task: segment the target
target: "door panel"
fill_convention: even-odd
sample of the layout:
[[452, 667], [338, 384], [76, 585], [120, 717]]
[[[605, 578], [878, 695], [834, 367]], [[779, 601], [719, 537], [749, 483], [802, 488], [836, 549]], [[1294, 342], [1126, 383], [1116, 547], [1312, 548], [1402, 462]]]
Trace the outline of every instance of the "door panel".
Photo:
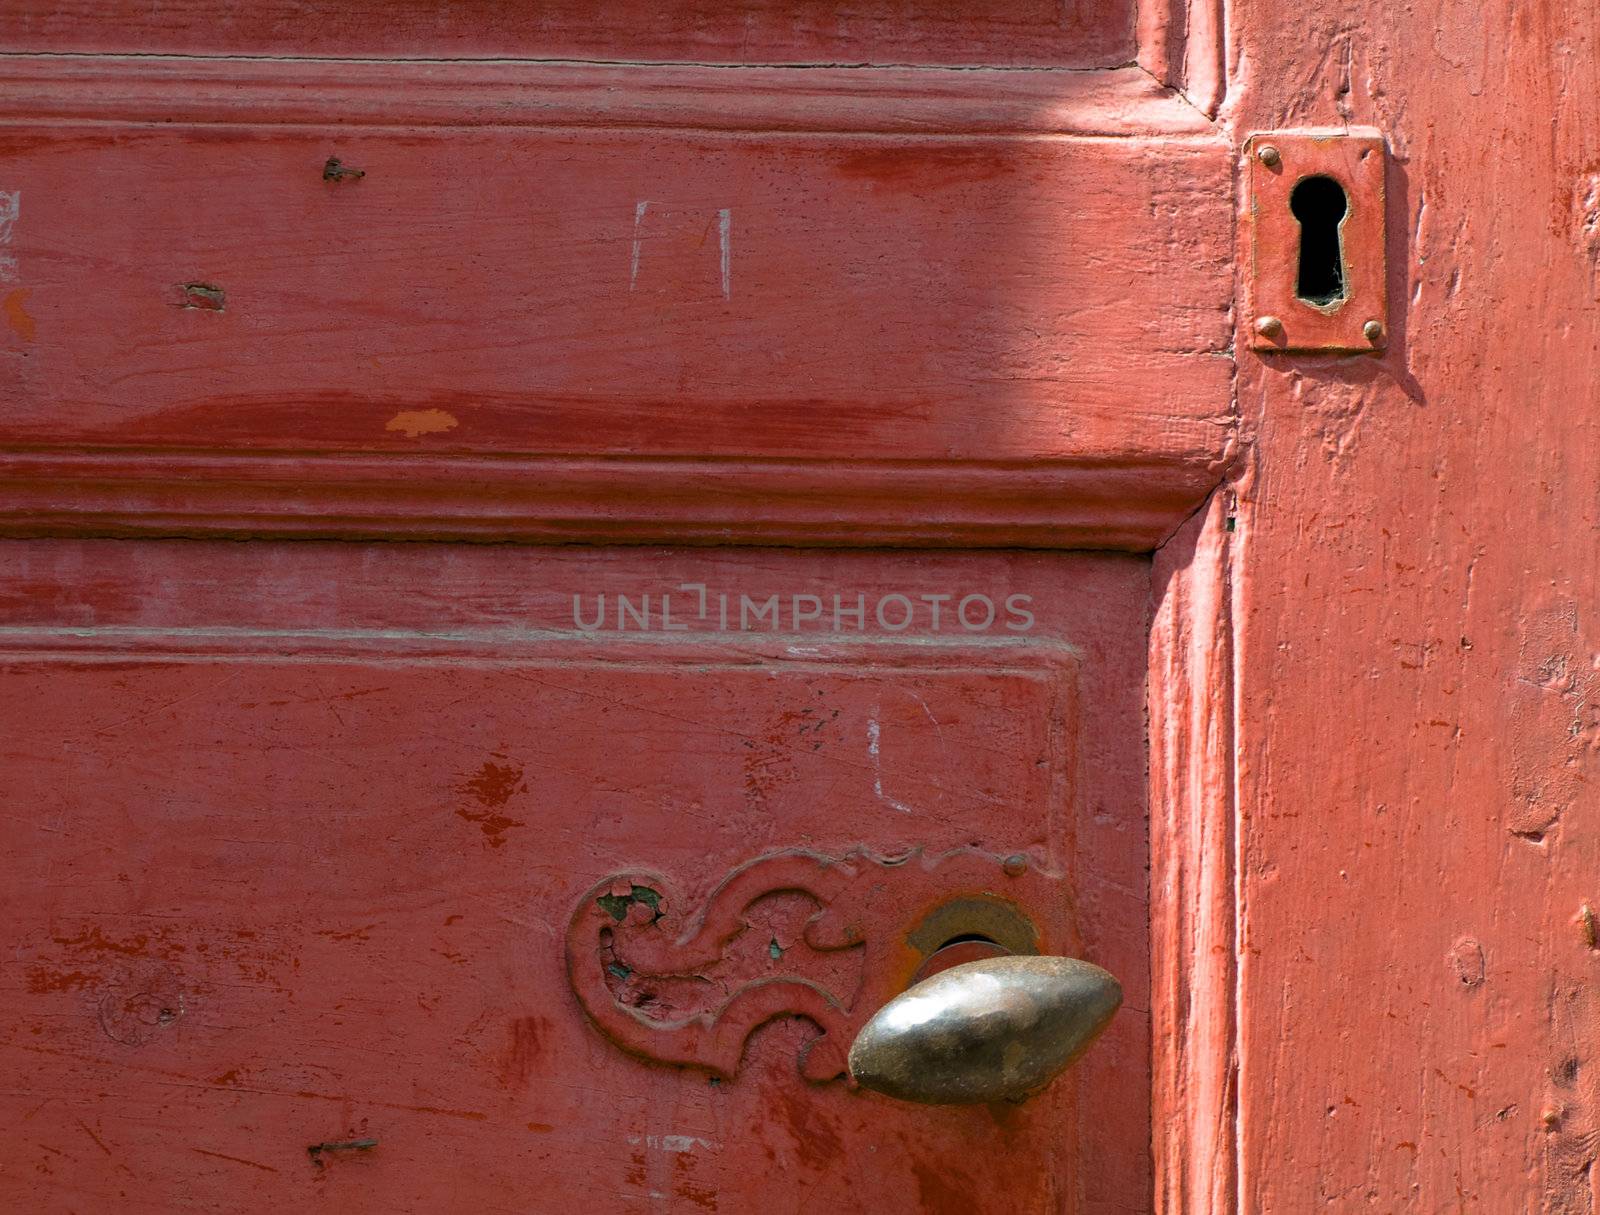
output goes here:
[[[19, 946], [4, 966], [7, 1042], [20, 1081], [9, 1118], [64, 1155], [3, 1176], [7, 1204], [31, 1210], [300, 1205], [319, 1195], [347, 1210], [662, 1210], [1087, 1211], [1125, 1207], [1148, 1192], [1148, 1005], [1142, 668], [1149, 566], [1120, 556], [741, 553], [171, 543], [20, 542], [4, 591], [4, 752], [14, 848], [5, 912]], [[901, 989], [930, 942], [910, 943], [930, 912], [964, 899], [1011, 901], [1038, 931], [1041, 951], [1077, 954], [1114, 970], [1129, 996], [1106, 1038], [1068, 1078], [1023, 1107], [917, 1108], [800, 1074], [815, 1024], [785, 1016], [757, 1031], [726, 1075], [634, 1057], [590, 1023], [567, 977], [605, 962], [607, 993], [658, 1025], [711, 1010], [751, 981], [791, 975], [823, 985], [846, 1007]], [[712, 963], [687, 976], [649, 974], [654, 920], [596, 915], [586, 903], [609, 875], [647, 872], [666, 933], [687, 924], [728, 874], [756, 859], [799, 850], [868, 871], [870, 928], [861, 948], [814, 949], [807, 917], [830, 910], [774, 879]], [[1032, 627], [969, 629], [921, 596], [1024, 596]], [[761, 601], [777, 594], [785, 620], [726, 629], [682, 582]], [[579, 632], [571, 618], [619, 595], [654, 607]], [[871, 605], [900, 594], [923, 609], [911, 630], [881, 628]], [[809, 612], [834, 594], [868, 605], [861, 630]], [[588, 914], [615, 936], [574, 953], [568, 927]], [[978, 879], [946, 856], [966, 850], [988, 865]], [[1025, 855], [1030, 877], [1006, 878], [1001, 859]], [[663, 594], [689, 627], [665, 630]]]
[[[516, 112], [473, 109], [473, 76], [429, 99], [404, 93], [355, 126], [209, 121], [217, 116], [194, 100], [170, 122], [7, 130], [0, 142], [10, 278], [0, 382], [12, 403], [0, 433], [9, 444], [249, 451], [729, 456], [986, 460], [1084, 458], [1110, 446], [1173, 460], [1211, 449], [1229, 367], [1214, 355], [1227, 343], [1228, 162], [1211, 140], [1152, 148], [1141, 138], [1107, 141], [970, 133], [932, 141], [876, 131], [826, 131], [856, 118], [842, 105], [786, 131], [660, 129], [663, 123], [766, 121], [719, 110], [687, 81], [612, 122], [645, 129], [593, 129], [606, 114], [588, 95], [631, 81], [613, 74], [499, 81]], [[326, 69], [307, 86], [351, 87]], [[1180, 212], [1189, 242], [1170, 241]]]
[[9, 534], [222, 534], [606, 541], [744, 539], [799, 544], [1008, 544], [1152, 549], [1201, 501], [1230, 456], [1231, 158], [1207, 120], [1137, 67], [1101, 72], [1009, 72], [166, 59], [19, 55], [0, 88], [0, 387], [0, 528]]
[[[0, 963], [0, 1038], [18, 1080], [1, 1098], [20, 1133], [0, 1155], [0, 1205], [38, 1211], [187, 1209], [1108, 1212], [1152, 1206], [1152, 1091], [1164, 1123], [1227, 1139], [1209, 1096], [1171, 1098], [1204, 1069], [1153, 1049], [1145, 674], [1189, 688], [1200, 668], [1182, 646], [1221, 577], [1151, 581], [1150, 554], [1193, 516], [1236, 455], [1232, 383], [1233, 153], [1212, 119], [1222, 44], [1217, 0], [1090, 0], [1062, 5], [781, 4], [252, 6], [25, 5], [0, 20], [9, 55], [0, 89], [0, 745], [14, 878], [0, 894], [15, 941]], [[1073, 955], [1111, 970], [1127, 996], [1103, 1038], [1049, 1089], [1016, 1106], [913, 1107], [849, 1084], [843, 1054], [868, 1017], [914, 982], [943, 947]], [[1161, 863], [1161, 1023], [1213, 1025], [1232, 959], [1185, 943], [1191, 892], [1230, 889], [1226, 860], [1180, 842]], [[1163, 840], [1191, 777], [1162, 715]], [[1169, 595], [1156, 637], [1170, 662], [1150, 663], [1152, 593]]]

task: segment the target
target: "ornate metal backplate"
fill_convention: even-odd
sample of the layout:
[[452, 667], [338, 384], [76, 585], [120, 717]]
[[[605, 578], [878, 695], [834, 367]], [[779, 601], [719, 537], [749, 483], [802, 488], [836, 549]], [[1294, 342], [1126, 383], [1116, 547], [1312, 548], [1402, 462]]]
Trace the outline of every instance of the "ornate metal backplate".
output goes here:
[[[1062, 878], [1042, 871], [1026, 858], [960, 850], [931, 858], [919, 852], [889, 859], [858, 851], [837, 859], [805, 851], [780, 852], [753, 860], [729, 873], [691, 920], [674, 884], [661, 874], [642, 870], [614, 874], [587, 891], [575, 909], [567, 935], [567, 972], [578, 999], [598, 1029], [620, 1048], [645, 1060], [699, 1068], [728, 1079], [736, 1073], [746, 1040], [760, 1025], [780, 1016], [802, 1017], [822, 1030], [801, 1052], [800, 1071], [817, 1083], [846, 1075], [846, 1054], [855, 1035], [878, 1008], [904, 990], [929, 954], [952, 940], [985, 938], [1016, 954], [1071, 951], [1076, 945], [1065, 928], [1050, 932], [1049, 925], [1070, 923]], [[817, 907], [787, 949], [754, 922], [753, 908], [775, 896], [802, 897]]]

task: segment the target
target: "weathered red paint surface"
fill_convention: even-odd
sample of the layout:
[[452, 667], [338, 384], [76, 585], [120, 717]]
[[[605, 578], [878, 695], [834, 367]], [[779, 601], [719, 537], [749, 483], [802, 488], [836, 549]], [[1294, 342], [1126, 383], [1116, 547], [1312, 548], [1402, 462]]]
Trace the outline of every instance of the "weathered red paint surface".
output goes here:
[[1594, 4], [1338, 3], [1309, 7], [1256, 1], [1235, 6], [1235, 42], [1249, 62], [1229, 105], [1239, 130], [1370, 123], [1388, 136], [1392, 343], [1381, 360], [1241, 359], [1240, 405], [1251, 455], [1237, 482], [1238, 766], [1243, 947], [1240, 993], [1241, 1206], [1247, 1210], [1593, 1212], [1598, 1204], [1600, 961], [1581, 912], [1597, 905], [1595, 674], [1600, 645], [1595, 422], [1600, 365], [1600, 12]]
[[[13, 8], [0, 99], [0, 500], [9, 874], [0, 1004], [9, 1071], [0, 1204], [27, 1211], [223, 1209], [496, 1210], [1594, 1211], [1595, 1081], [1594, 608], [1600, 91], [1594, 6], [1236, 2], [1147, 3], [1042, 9], [806, 6], [553, 8], [347, 6], [299, 29], [273, 4], [208, 22], [190, 5]], [[831, 861], [910, 848], [1028, 853], [1068, 897], [1024, 896], [1044, 940], [1119, 973], [1130, 996], [1110, 1034], [1048, 1097], [1007, 1112], [910, 1110], [803, 1077], [803, 1021], [757, 1031], [729, 1079], [661, 1064], [684, 1039], [594, 1029], [567, 983], [574, 956], [606, 963], [584, 1000], [668, 1018], [792, 964], [827, 990], [875, 991], [919, 964], [903, 934], [875, 976], [803, 939], [808, 898], [762, 899], [710, 974], [663, 978], [643, 964], [688, 915], [753, 858], [808, 850]], [[1246, 135], [1356, 126], [1383, 133], [1388, 325], [1382, 352], [1349, 359], [1250, 351], [1253, 310], [1232, 311], [1236, 280], [1293, 271], [1250, 259]], [[818, 616], [740, 637], [660, 630], [571, 635], [571, 595], [657, 594], [694, 582], [755, 594], [1030, 593], [1036, 630], [879, 634]], [[922, 872], [874, 909], [911, 929], [929, 903]], [[717, 550], [537, 546], [556, 542], [718, 544]], [[678, 67], [531, 61], [677, 59]]]
[[[33, 1209], [336, 1205], [349, 1210], [1124, 1210], [1152, 1194], [1143, 706], [1150, 567], [1142, 555], [885, 553], [871, 545], [1091, 545], [1146, 553], [1204, 498], [1227, 463], [1229, 153], [1204, 117], [1129, 60], [1132, 11], [1083, 7], [1093, 38], [1059, 27], [1030, 47], [1027, 12], [1008, 8], [1002, 57], [981, 14], [960, 14], [962, 55], [1107, 68], [1063, 73], [281, 60], [270, 9], [202, 30], [174, 9], [137, 27], [140, 51], [241, 51], [264, 58], [19, 57], [0, 88], [7, 158], [0, 524], [12, 539], [4, 601], [12, 790], [29, 812], [9, 904], [20, 943], [5, 972], [25, 1138], [0, 1156], [5, 1201]], [[843, 1040], [949, 937], [1001, 932], [998, 909], [1034, 948], [1085, 956], [1121, 976], [1129, 999], [1106, 1037], [1070, 1077], [1021, 1109], [917, 1110], [851, 1091], [837, 1075]], [[937, 624], [840, 623], [822, 604], [966, 593], [1032, 601], [1035, 629]], [[546, 55], [760, 60], [827, 54], [828, 38], [691, 46], [668, 14], [612, 56], [542, 41]], [[788, 620], [741, 635], [668, 626], [659, 598], [688, 584], [786, 603]], [[726, 552], [275, 543], [288, 535], [364, 540], [719, 541]], [[946, 57], [943, 11], [901, 14], [892, 39], [852, 38], [849, 62]], [[21, 14], [30, 49], [125, 50], [126, 26], [76, 24], [60, 9]], [[452, 7], [431, 51], [528, 54], [531, 25], [497, 26]], [[415, 27], [376, 19], [328, 27], [319, 54], [382, 54]], [[861, 879], [801, 897], [788, 879], [724, 906], [722, 882], [818, 867]], [[675, 969], [669, 940], [710, 915], [752, 926]], [[597, 636], [574, 631], [573, 595], [611, 607]], [[853, 905], [861, 947], [816, 935]], [[250, 536], [245, 546], [78, 536]], [[648, 632], [616, 600], [658, 603]], [[748, 545], [867, 545], [856, 555]], [[1125, 381], [1153, 370], [1145, 399], [1129, 401]]]
[[[13, 1068], [0, 1203], [22, 1209], [640, 1210], [1123, 1211], [1153, 1202], [1150, 962], [1145, 716], [1152, 549], [1205, 499], [1230, 460], [1231, 153], [1204, 113], [1164, 87], [1205, 51], [1147, 3], [1137, 16], [1115, 4], [1036, 14], [897, 10], [893, 28], [746, 23], [737, 44], [681, 7], [571, 23], [443, 8], [412, 56], [812, 61], [849, 42], [848, 62], [1096, 65], [1093, 74], [292, 59], [270, 7], [209, 24], [178, 8], [85, 24], [68, 5], [12, 13], [21, 48], [2, 81], [0, 526], [10, 538], [1, 590], [7, 804], [17, 808], [0, 1001]], [[844, 1040], [950, 937], [1016, 935], [1032, 948], [1087, 957], [1120, 976], [1128, 999], [1103, 1041], [1050, 1092], [1016, 1109], [924, 1110], [851, 1091], [837, 1074]], [[421, 25], [392, 7], [328, 19], [318, 55], [389, 55]], [[757, 602], [783, 595], [785, 621], [723, 633], [684, 584]], [[723, 551], [390, 544], [458, 539], [718, 542]], [[856, 594], [919, 604], [912, 628], [833, 617]], [[887, 551], [882, 545], [1100, 547], [1129, 553]], [[681, 960], [700, 913], [747, 929]], [[971, 592], [1002, 606], [995, 623], [965, 628], [956, 603]]]
[[[0, 1203], [13, 1210], [267, 1209], [326, 1200], [345, 1210], [636, 1210], [867, 1209], [882, 1211], [1114, 1210], [1148, 1189], [1147, 970], [1140, 681], [1149, 566], [1137, 557], [739, 553], [55, 541], [12, 543], [5, 583], [4, 754], [11, 849], [4, 913], [14, 945], [4, 969], [7, 1145]], [[1049, 948], [1112, 967], [1128, 987], [1128, 1007], [1072, 1079], [1020, 1109], [927, 1110], [801, 1078], [796, 1052], [815, 1030], [783, 1021], [755, 1034], [735, 1075], [721, 1079], [633, 1059], [589, 1025], [566, 979], [566, 927], [595, 881], [620, 870], [651, 869], [685, 921], [731, 869], [785, 847], [839, 857], [863, 847], [881, 854], [978, 848], [1061, 876], [1046, 898], [1017, 898]], [[879, 879], [870, 956], [888, 946], [892, 972], [863, 976], [861, 950], [817, 954], [800, 937], [814, 903], [774, 890], [705, 975], [617, 989], [659, 1021], [714, 1004], [748, 980], [795, 973], [840, 994], [907, 982], [917, 960], [903, 939], [940, 902], [1007, 888], [997, 869], [989, 881]], [[974, 588], [1031, 596], [1036, 628], [1021, 634], [919, 624], [915, 638], [877, 628], [732, 632], [660, 630], [660, 593], [684, 580], [762, 596], [840, 587], [869, 599]], [[652, 631], [572, 631], [572, 596], [656, 596]], [[308, 1153], [309, 1146], [369, 1139], [376, 1146]]]

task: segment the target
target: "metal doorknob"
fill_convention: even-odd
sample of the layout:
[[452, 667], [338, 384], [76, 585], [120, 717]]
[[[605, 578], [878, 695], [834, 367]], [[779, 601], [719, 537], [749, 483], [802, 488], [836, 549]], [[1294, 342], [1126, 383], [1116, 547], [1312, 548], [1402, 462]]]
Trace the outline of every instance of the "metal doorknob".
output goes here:
[[930, 1104], [967, 1104], [1022, 1099], [1039, 1090], [1074, 1062], [1106, 1026], [1122, 1002], [1122, 986], [1108, 971], [1078, 959], [1046, 956], [1006, 956], [956, 965], [914, 985], [880, 1009], [854, 1039], [848, 1058], [851, 1077], [862, 1087], [899, 1099]]

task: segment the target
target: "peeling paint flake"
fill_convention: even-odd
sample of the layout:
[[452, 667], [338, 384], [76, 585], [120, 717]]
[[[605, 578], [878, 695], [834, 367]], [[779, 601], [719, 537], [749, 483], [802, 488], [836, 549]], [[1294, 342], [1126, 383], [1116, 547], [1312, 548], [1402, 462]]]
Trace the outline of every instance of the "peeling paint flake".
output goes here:
[[25, 342], [32, 342], [36, 334], [36, 321], [26, 309], [26, 301], [31, 291], [26, 288], [18, 288], [7, 293], [0, 301], [0, 314], [4, 315], [6, 322], [13, 332]]

